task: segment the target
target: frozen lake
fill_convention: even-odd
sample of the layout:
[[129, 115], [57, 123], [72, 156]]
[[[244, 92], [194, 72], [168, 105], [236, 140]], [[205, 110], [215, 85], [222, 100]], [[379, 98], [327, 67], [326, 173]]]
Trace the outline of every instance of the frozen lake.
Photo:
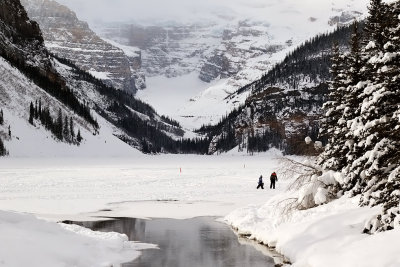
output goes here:
[[276, 190], [256, 190], [258, 178], [261, 174], [267, 178], [272, 171], [279, 171], [278, 154], [269, 153], [254, 156], [234, 155], [204, 156], [184, 155], [139, 156], [130, 158], [98, 158], [82, 159], [76, 158], [54, 159], [33, 159], [8, 158], [0, 160], [0, 210], [8, 210], [32, 213], [47, 219], [86, 221], [96, 216], [142, 218], [177, 218], [181, 219], [202, 216], [224, 216], [236, 208], [252, 204], [263, 203], [271, 197], [282, 192], [286, 187], [286, 181], [279, 180]]
[[199, 217], [185, 220], [167, 219], [159, 219], [149, 220], [125, 218], [114, 220], [94, 222], [89, 222], [77, 223], [83, 226], [98, 231], [109, 232], [111, 231], [125, 234], [132, 240], [159, 245], [157, 249], [148, 249], [141, 251], [141, 256], [132, 262], [124, 264], [123, 267], [184, 267], [191, 266], [214, 267], [241, 267], [245, 266], [260, 267], [270, 267], [275, 266], [274, 262], [272, 258], [255, 249], [252, 245], [240, 242], [238, 238], [226, 224], [215, 221], [215, 218], [209, 217]]
[[[137, 156], [121, 158], [7, 158], [0, 160], [0, 210], [31, 213], [40, 218], [55, 221], [92, 221], [95, 226], [103, 223], [96, 222], [102, 217], [125, 218], [153, 218], [153, 220], [118, 221], [111, 225], [107, 221], [103, 231], [117, 231], [125, 233], [133, 240], [160, 245], [160, 250], [145, 250], [139, 261], [126, 266], [165, 266], [160, 261], [171, 261], [169, 266], [263, 266], [272, 259], [256, 251], [255, 246], [243, 246], [242, 243], [228, 226], [211, 220], [193, 219], [204, 216], [221, 218], [238, 208], [253, 204], [262, 204], [275, 195], [280, 194], [286, 189], [288, 181], [280, 179], [276, 190], [256, 190], [258, 177], [262, 174], [266, 179], [272, 171], [277, 171], [279, 176], [279, 153], [266, 153], [253, 156], [235, 154], [214, 156], [179, 155]], [[180, 263], [180, 258], [181, 254], [185, 256]], [[177, 252], [187, 249], [183, 254]], [[170, 252], [175, 256], [167, 256]]]

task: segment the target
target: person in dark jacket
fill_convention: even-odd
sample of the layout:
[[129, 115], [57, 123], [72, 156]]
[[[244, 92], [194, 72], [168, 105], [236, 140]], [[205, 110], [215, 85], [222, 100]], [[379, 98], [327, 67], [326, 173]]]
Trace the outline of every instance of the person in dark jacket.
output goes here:
[[263, 188], [264, 184], [263, 182], [262, 178], [263, 180], [262, 174], [259, 178], [257, 189], [259, 189], [261, 186], [261, 189], [264, 189], [264, 186]]
[[271, 184], [270, 185], [270, 189], [273, 189], [271, 188], [275, 189], [275, 184], [277, 180], [278, 182], [278, 180], [276, 172], [273, 172], [270, 177]]

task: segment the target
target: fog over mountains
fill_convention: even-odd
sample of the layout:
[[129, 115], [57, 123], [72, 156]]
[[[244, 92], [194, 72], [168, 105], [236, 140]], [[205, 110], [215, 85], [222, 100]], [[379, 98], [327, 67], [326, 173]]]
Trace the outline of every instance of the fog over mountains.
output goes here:
[[299, 1], [293, 0], [285, 0], [281, 1], [273, 0], [222, 0], [214, 1], [210, 0], [198, 1], [172, 0], [167, 2], [160, 0], [150, 0], [146, 1], [136, 0], [117, 0], [113, 1], [105, 0], [61, 0], [59, 2], [68, 6], [78, 13], [81, 19], [90, 20], [88, 21], [101, 20], [106, 22], [115, 21], [129, 21], [143, 22], [148, 20], [164, 21], [168, 20], [176, 21], [197, 22], [206, 19], [216, 18], [232, 20], [232, 18], [264, 20], [274, 24], [280, 21], [280, 24], [288, 25], [291, 22], [295, 22], [297, 18], [307, 14], [316, 18], [322, 18], [329, 14], [329, 10], [350, 10], [365, 11], [368, 1], [347, 1], [341, 0], [337, 1], [327, 0], [316, 1], [312, 0]]

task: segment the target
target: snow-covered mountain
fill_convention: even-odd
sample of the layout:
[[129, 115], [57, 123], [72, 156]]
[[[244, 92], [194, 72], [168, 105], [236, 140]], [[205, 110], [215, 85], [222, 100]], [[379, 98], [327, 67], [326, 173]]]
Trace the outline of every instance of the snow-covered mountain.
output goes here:
[[[142, 52], [142, 68], [148, 79], [148, 88], [144, 91], [139, 92], [138, 96], [154, 105], [156, 109], [175, 118], [188, 127], [199, 127], [203, 124], [215, 123], [227, 112], [243, 103], [248, 95], [243, 95], [233, 101], [225, 101], [226, 97], [240, 88], [258, 79], [275, 64], [284, 59], [287, 53], [317, 34], [332, 30], [339, 25], [348, 24], [356, 18], [362, 18], [367, 10], [367, 0], [339, 1], [326, 0], [322, 1], [250, 1], [246, 4], [240, 4], [235, 1], [209, 13], [206, 19], [199, 15], [193, 15], [192, 19], [183, 22], [157, 19], [131, 22], [94, 23], [94, 29], [101, 36], [127, 46], [140, 48]], [[180, 92], [180, 88], [168, 88], [169, 84], [176, 84], [170, 80], [181, 81], [184, 76], [204, 82], [189, 81], [187, 88], [197, 84], [198, 88], [188, 88], [193, 95], [176, 96], [174, 107], [165, 107], [165, 103], [152, 102], [155, 94], [159, 97]], [[161, 77], [165, 77], [164, 82], [158, 82], [152, 87], [153, 81], [160, 81]]]
[[[289, 136], [297, 136], [293, 139], [316, 132], [315, 121], [319, 115], [327, 86], [319, 84], [326, 79], [321, 70], [327, 70], [327, 63], [318, 71], [301, 69], [293, 77], [284, 73], [279, 77], [285, 81], [271, 81], [271, 73], [257, 81], [258, 76], [267, 70], [309, 34], [331, 28], [334, 23], [347, 23], [353, 15], [360, 16], [359, 12], [353, 11], [362, 1], [353, 1], [340, 10], [320, 4], [319, 8], [328, 9], [329, 16], [321, 18], [315, 17], [306, 19], [301, 26], [289, 23], [285, 29], [284, 23], [271, 24], [257, 16], [244, 20], [234, 12], [232, 16], [218, 16], [206, 23], [194, 22], [190, 24], [170, 22], [154, 22], [153, 26], [127, 23], [97, 24], [102, 27], [96, 29], [109, 43], [103, 41], [88, 28], [86, 24], [78, 21], [74, 13], [54, 2], [41, 0], [42, 7], [36, 11], [47, 31], [47, 40], [62, 40], [65, 46], [77, 46], [68, 51], [66, 58], [50, 54], [44, 44], [51, 48], [58, 47], [43, 39], [37, 24], [26, 18], [22, 24], [11, 25], [10, 14], [18, 12], [18, 8], [3, 14], [3, 31], [2, 55], [6, 60], [2, 63], [4, 72], [3, 97], [6, 114], [11, 113], [20, 118], [25, 116], [31, 121], [28, 103], [46, 99], [58, 100], [59, 104], [48, 103], [50, 114], [76, 118], [75, 126], [96, 136], [102, 136], [102, 128], [107, 129], [108, 133], [133, 146], [147, 152], [213, 152], [229, 148], [233, 144], [242, 144], [243, 137], [250, 140], [246, 134], [250, 132], [252, 137], [270, 138], [271, 116], [281, 122], [274, 124], [275, 145], [289, 151], [295, 143], [288, 144]], [[87, 56], [80, 48], [86, 44], [91, 47], [90, 39], [114, 47], [122, 57], [136, 54], [139, 48], [143, 56], [142, 70], [148, 75], [149, 89], [139, 91], [138, 97], [151, 100], [165, 114], [172, 116], [192, 127], [218, 122], [221, 116], [229, 113], [232, 108], [237, 107], [233, 114], [235, 121], [228, 120], [228, 128], [219, 124], [215, 128], [202, 130], [214, 138], [209, 148], [209, 139], [180, 140], [186, 134], [176, 121], [158, 115], [154, 109], [123, 91], [113, 89], [76, 66], [80, 64], [88, 64], [89, 60], [74, 63], [74, 50], [84, 58], [104, 56], [104, 50], [92, 50]], [[304, 64], [312, 66], [322, 63], [311, 61], [318, 58], [326, 61], [327, 45], [332, 38], [325, 36], [325, 46], [320, 50], [308, 53]], [[292, 22], [313, 14], [316, 10], [295, 6], [306, 13], [295, 12]], [[8, 87], [29, 88], [29, 95], [6, 91]], [[66, 36], [79, 32], [82, 36], [79, 43], [67, 41]], [[296, 60], [290, 63], [284, 62], [280, 65], [284, 70], [288, 65], [292, 71], [297, 65]], [[232, 143], [232, 126], [239, 132], [242, 139], [238, 138]], [[52, 29], [53, 16], [65, 18]], [[13, 84], [10, 77], [22, 76], [26, 78], [17, 80], [18, 85]], [[280, 10], [281, 5], [276, 3], [267, 10]], [[31, 126], [40, 127], [43, 123], [30, 122]], [[300, 28], [313, 25], [312, 30]], [[223, 147], [219, 147], [218, 142], [224, 142]], [[7, 129], [3, 127], [5, 139]], [[17, 67], [16, 74], [11, 66]], [[265, 86], [273, 84], [276, 88]], [[52, 96], [46, 98], [42, 93]]]
[[[183, 141], [178, 141], [185, 133], [177, 123], [165, 117], [160, 117], [152, 107], [136, 99], [129, 93], [109, 86], [78, 67], [69, 60], [52, 55], [46, 47], [38, 24], [28, 18], [27, 14], [19, 0], [5, 0], [0, 3], [0, 105], [1, 112], [0, 129], [0, 139], [4, 140], [6, 148], [10, 154], [15, 156], [92, 155], [124, 155], [138, 153], [137, 149], [147, 152], [158, 152], [162, 151], [175, 152], [194, 151]], [[196, 142], [190, 140], [192, 147]]]
[[[238, 146], [239, 150], [251, 152], [265, 151], [272, 147], [276, 147], [290, 154], [314, 154], [320, 147], [315, 147], [303, 141], [308, 137], [315, 141], [319, 140], [319, 128], [323, 112], [322, 106], [327, 100], [329, 91], [327, 82], [330, 78], [330, 57], [333, 42], [338, 42], [342, 50], [346, 52], [352, 30], [351, 26], [345, 26], [330, 33], [317, 36], [308, 41], [288, 55], [282, 62], [276, 65], [268, 72], [259, 79], [227, 97], [225, 101], [237, 101], [245, 95], [249, 95], [244, 104], [227, 115], [216, 126], [203, 127], [201, 131], [213, 137], [210, 147], [210, 153], [230, 150]], [[318, 142], [319, 146], [323, 144]]]
[[45, 42], [46, 47], [53, 53], [61, 57], [71, 60], [81, 68], [89, 72], [94, 76], [119, 89], [122, 89], [133, 93], [138, 89], [143, 89], [145, 86], [145, 80], [143, 75], [139, 70], [141, 66], [141, 58], [140, 51], [127, 55], [122, 50], [98, 37], [89, 27], [87, 23], [79, 20], [74, 12], [67, 7], [51, 0], [23, 0], [22, 3], [26, 9], [30, 18], [39, 23]]

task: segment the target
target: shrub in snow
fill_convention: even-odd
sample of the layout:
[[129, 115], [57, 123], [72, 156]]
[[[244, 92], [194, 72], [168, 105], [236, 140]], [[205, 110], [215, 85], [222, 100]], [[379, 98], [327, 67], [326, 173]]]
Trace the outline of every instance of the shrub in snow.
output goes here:
[[327, 203], [328, 199], [328, 195], [329, 193], [327, 189], [320, 187], [317, 190], [316, 194], [314, 196], [314, 200], [316, 205], [319, 205]]
[[331, 187], [338, 185], [338, 179], [336, 178], [342, 177], [334, 172], [330, 171], [317, 175], [313, 175], [308, 182], [301, 186], [298, 192], [298, 202], [302, 208], [306, 209], [314, 207], [320, 205], [324, 204], [336, 198], [336, 196], [331, 194]]
[[295, 192], [292, 196], [295, 200], [289, 209], [307, 209], [327, 203], [338, 196], [332, 194], [332, 187], [337, 186], [339, 182], [343, 180], [342, 174], [331, 171], [322, 172], [320, 167], [312, 162], [298, 162], [294, 160], [285, 158], [283, 160], [285, 164], [284, 172], [288, 175], [297, 177], [289, 188]]

